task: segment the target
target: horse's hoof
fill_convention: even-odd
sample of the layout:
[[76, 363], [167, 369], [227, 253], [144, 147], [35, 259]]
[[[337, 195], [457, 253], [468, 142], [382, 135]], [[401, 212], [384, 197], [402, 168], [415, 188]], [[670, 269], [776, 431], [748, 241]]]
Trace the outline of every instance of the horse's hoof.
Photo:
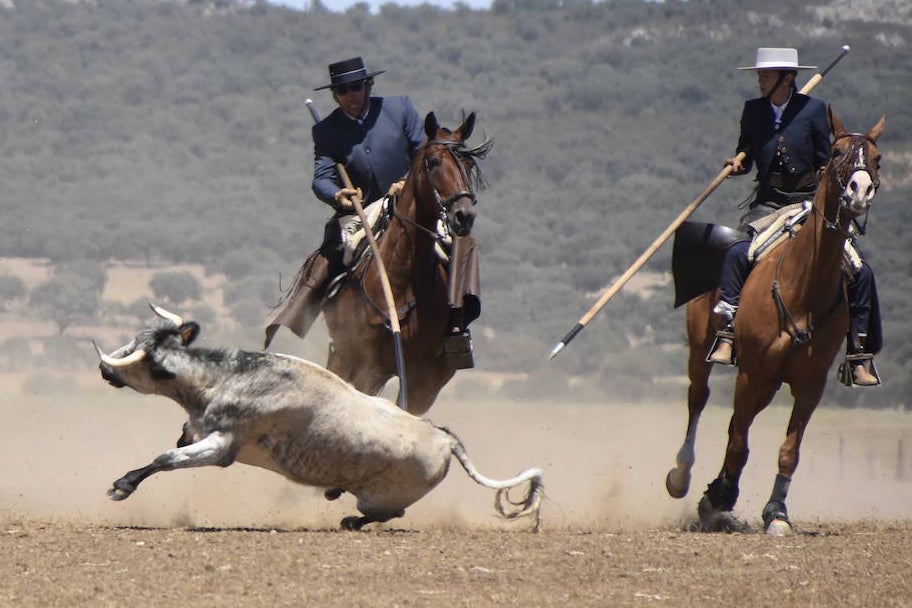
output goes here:
[[698, 506], [698, 512], [700, 524], [702, 530], [708, 532], [747, 533], [753, 532], [750, 525], [736, 518], [731, 511], [727, 511], [719, 510], [712, 506], [711, 502], [708, 497], [704, 495]]
[[665, 484], [668, 494], [672, 497], [678, 499], [682, 498], [688, 494], [691, 477], [690, 472], [681, 472], [681, 469], [673, 468], [667, 475]]
[[774, 519], [769, 525], [766, 530], [767, 534], [774, 537], [782, 537], [791, 535], [793, 530], [790, 522], [780, 519]]

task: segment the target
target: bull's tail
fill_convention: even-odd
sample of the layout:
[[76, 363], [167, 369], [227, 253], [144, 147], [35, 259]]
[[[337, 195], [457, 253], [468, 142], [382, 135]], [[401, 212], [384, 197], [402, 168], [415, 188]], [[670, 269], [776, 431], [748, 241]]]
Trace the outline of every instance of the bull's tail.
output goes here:
[[[458, 460], [470, 478], [480, 485], [497, 490], [494, 505], [496, 511], [503, 517], [509, 519], [514, 519], [532, 515], [534, 523], [533, 531], [538, 532], [540, 523], [540, 508], [544, 490], [541, 470], [537, 468], [528, 469], [511, 478], [504, 480], [496, 480], [488, 478], [480, 473], [469, 458], [465, 447], [459, 438], [447, 428], [440, 428], [452, 438], [451, 452]], [[525, 495], [521, 500], [515, 501], [509, 497], [509, 491], [528, 481], [528, 488]]]

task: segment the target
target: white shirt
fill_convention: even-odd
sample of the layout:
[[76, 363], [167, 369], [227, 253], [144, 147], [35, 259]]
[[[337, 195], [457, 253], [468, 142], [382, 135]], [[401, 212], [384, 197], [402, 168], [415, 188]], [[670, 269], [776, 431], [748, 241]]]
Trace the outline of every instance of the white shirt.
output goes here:
[[774, 126], [777, 132], [780, 129], [782, 116], [791, 98], [791, 92], [789, 98], [781, 105], [776, 105], [770, 100], [770, 104], [773, 111], [774, 117]]

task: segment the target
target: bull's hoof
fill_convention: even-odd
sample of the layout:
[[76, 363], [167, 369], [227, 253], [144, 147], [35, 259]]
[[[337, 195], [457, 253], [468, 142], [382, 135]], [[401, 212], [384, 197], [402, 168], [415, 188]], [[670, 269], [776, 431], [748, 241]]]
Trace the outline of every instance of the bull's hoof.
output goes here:
[[325, 491], [324, 494], [325, 499], [331, 501], [336, 500], [341, 497], [344, 492], [343, 488], [332, 488]]
[[351, 531], [360, 531], [364, 525], [369, 522], [364, 517], [356, 516], [349, 516], [342, 519], [339, 526], [344, 530]]
[[713, 507], [708, 497], [704, 495], [698, 505], [698, 512], [701, 529], [708, 532], [747, 533], [753, 532], [750, 525], [737, 519], [731, 511], [725, 511], [717, 509]]
[[683, 472], [677, 468], [673, 468], [667, 475], [665, 484], [667, 491], [671, 497], [679, 499], [687, 495], [689, 488], [691, 477], [690, 472]]
[[791, 535], [793, 530], [789, 521], [780, 519], [775, 519], [766, 527], [766, 533], [771, 536], [776, 537], [782, 537]]
[[129, 497], [136, 489], [133, 485], [121, 479], [121, 480], [116, 481], [108, 491], [107, 496], [114, 501], [122, 501]]

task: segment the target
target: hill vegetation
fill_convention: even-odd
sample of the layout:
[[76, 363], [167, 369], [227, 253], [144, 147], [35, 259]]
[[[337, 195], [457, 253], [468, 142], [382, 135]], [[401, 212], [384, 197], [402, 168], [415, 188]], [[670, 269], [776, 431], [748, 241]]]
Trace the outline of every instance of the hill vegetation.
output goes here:
[[[46, 259], [54, 275], [31, 287], [0, 261], [0, 321], [34, 317], [55, 324], [40, 346], [0, 335], [0, 359], [15, 367], [31, 354], [65, 342], [80, 324], [105, 325], [111, 315], [146, 318], [145, 307], [103, 298], [108, 267], [118, 261], [162, 270], [151, 291], [217, 324], [225, 317], [243, 326], [242, 346], [257, 347], [272, 306], [305, 256], [318, 245], [329, 210], [310, 193], [312, 153], [307, 97], [329, 112], [331, 98], [312, 89], [327, 82], [326, 64], [357, 54], [385, 73], [377, 78], [375, 94], [408, 94], [422, 112], [434, 110], [444, 125], [457, 125], [463, 111], [478, 111], [478, 137], [493, 136], [496, 145], [482, 167], [491, 186], [481, 193], [475, 233], [482, 249], [483, 313], [476, 325], [476, 359], [479, 370], [528, 374], [507, 388], [523, 396], [566, 394], [580, 384], [617, 398], [684, 397], [680, 383], [655, 381], [684, 373], [683, 311], [673, 309], [669, 243], [650, 260], [645, 271], [661, 280], [646, 291], [629, 288], [617, 296], [559, 358], [549, 363], [546, 355], [610, 282], [627, 268], [715, 175], [734, 148], [742, 102], [757, 93], [754, 76], [734, 69], [751, 61], [757, 46], [799, 46], [802, 62], [825, 66], [846, 43], [853, 51], [816, 89], [852, 130], [866, 130], [886, 113], [882, 185], [862, 247], [877, 273], [887, 339], [878, 366], [887, 384], [876, 391], [830, 388], [828, 399], [845, 405], [896, 406], [912, 395], [912, 329], [909, 325], [912, 284], [907, 228], [912, 194], [912, 115], [906, 110], [912, 62], [909, 7], [899, 1], [870, 2], [775, 0], [749, 8], [720, 0], [665, 1], [495, 0], [490, 11], [384, 5], [376, 15], [360, 4], [342, 14], [328, 12], [319, 2], [303, 13], [259, 2], [134, 0], [127, 2], [33, 0], [0, 7], [0, 151], [0, 257]], [[691, 219], [735, 225], [753, 184], [747, 177], [725, 182]], [[185, 274], [168, 268], [190, 263], [223, 280], [218, 303]]]

